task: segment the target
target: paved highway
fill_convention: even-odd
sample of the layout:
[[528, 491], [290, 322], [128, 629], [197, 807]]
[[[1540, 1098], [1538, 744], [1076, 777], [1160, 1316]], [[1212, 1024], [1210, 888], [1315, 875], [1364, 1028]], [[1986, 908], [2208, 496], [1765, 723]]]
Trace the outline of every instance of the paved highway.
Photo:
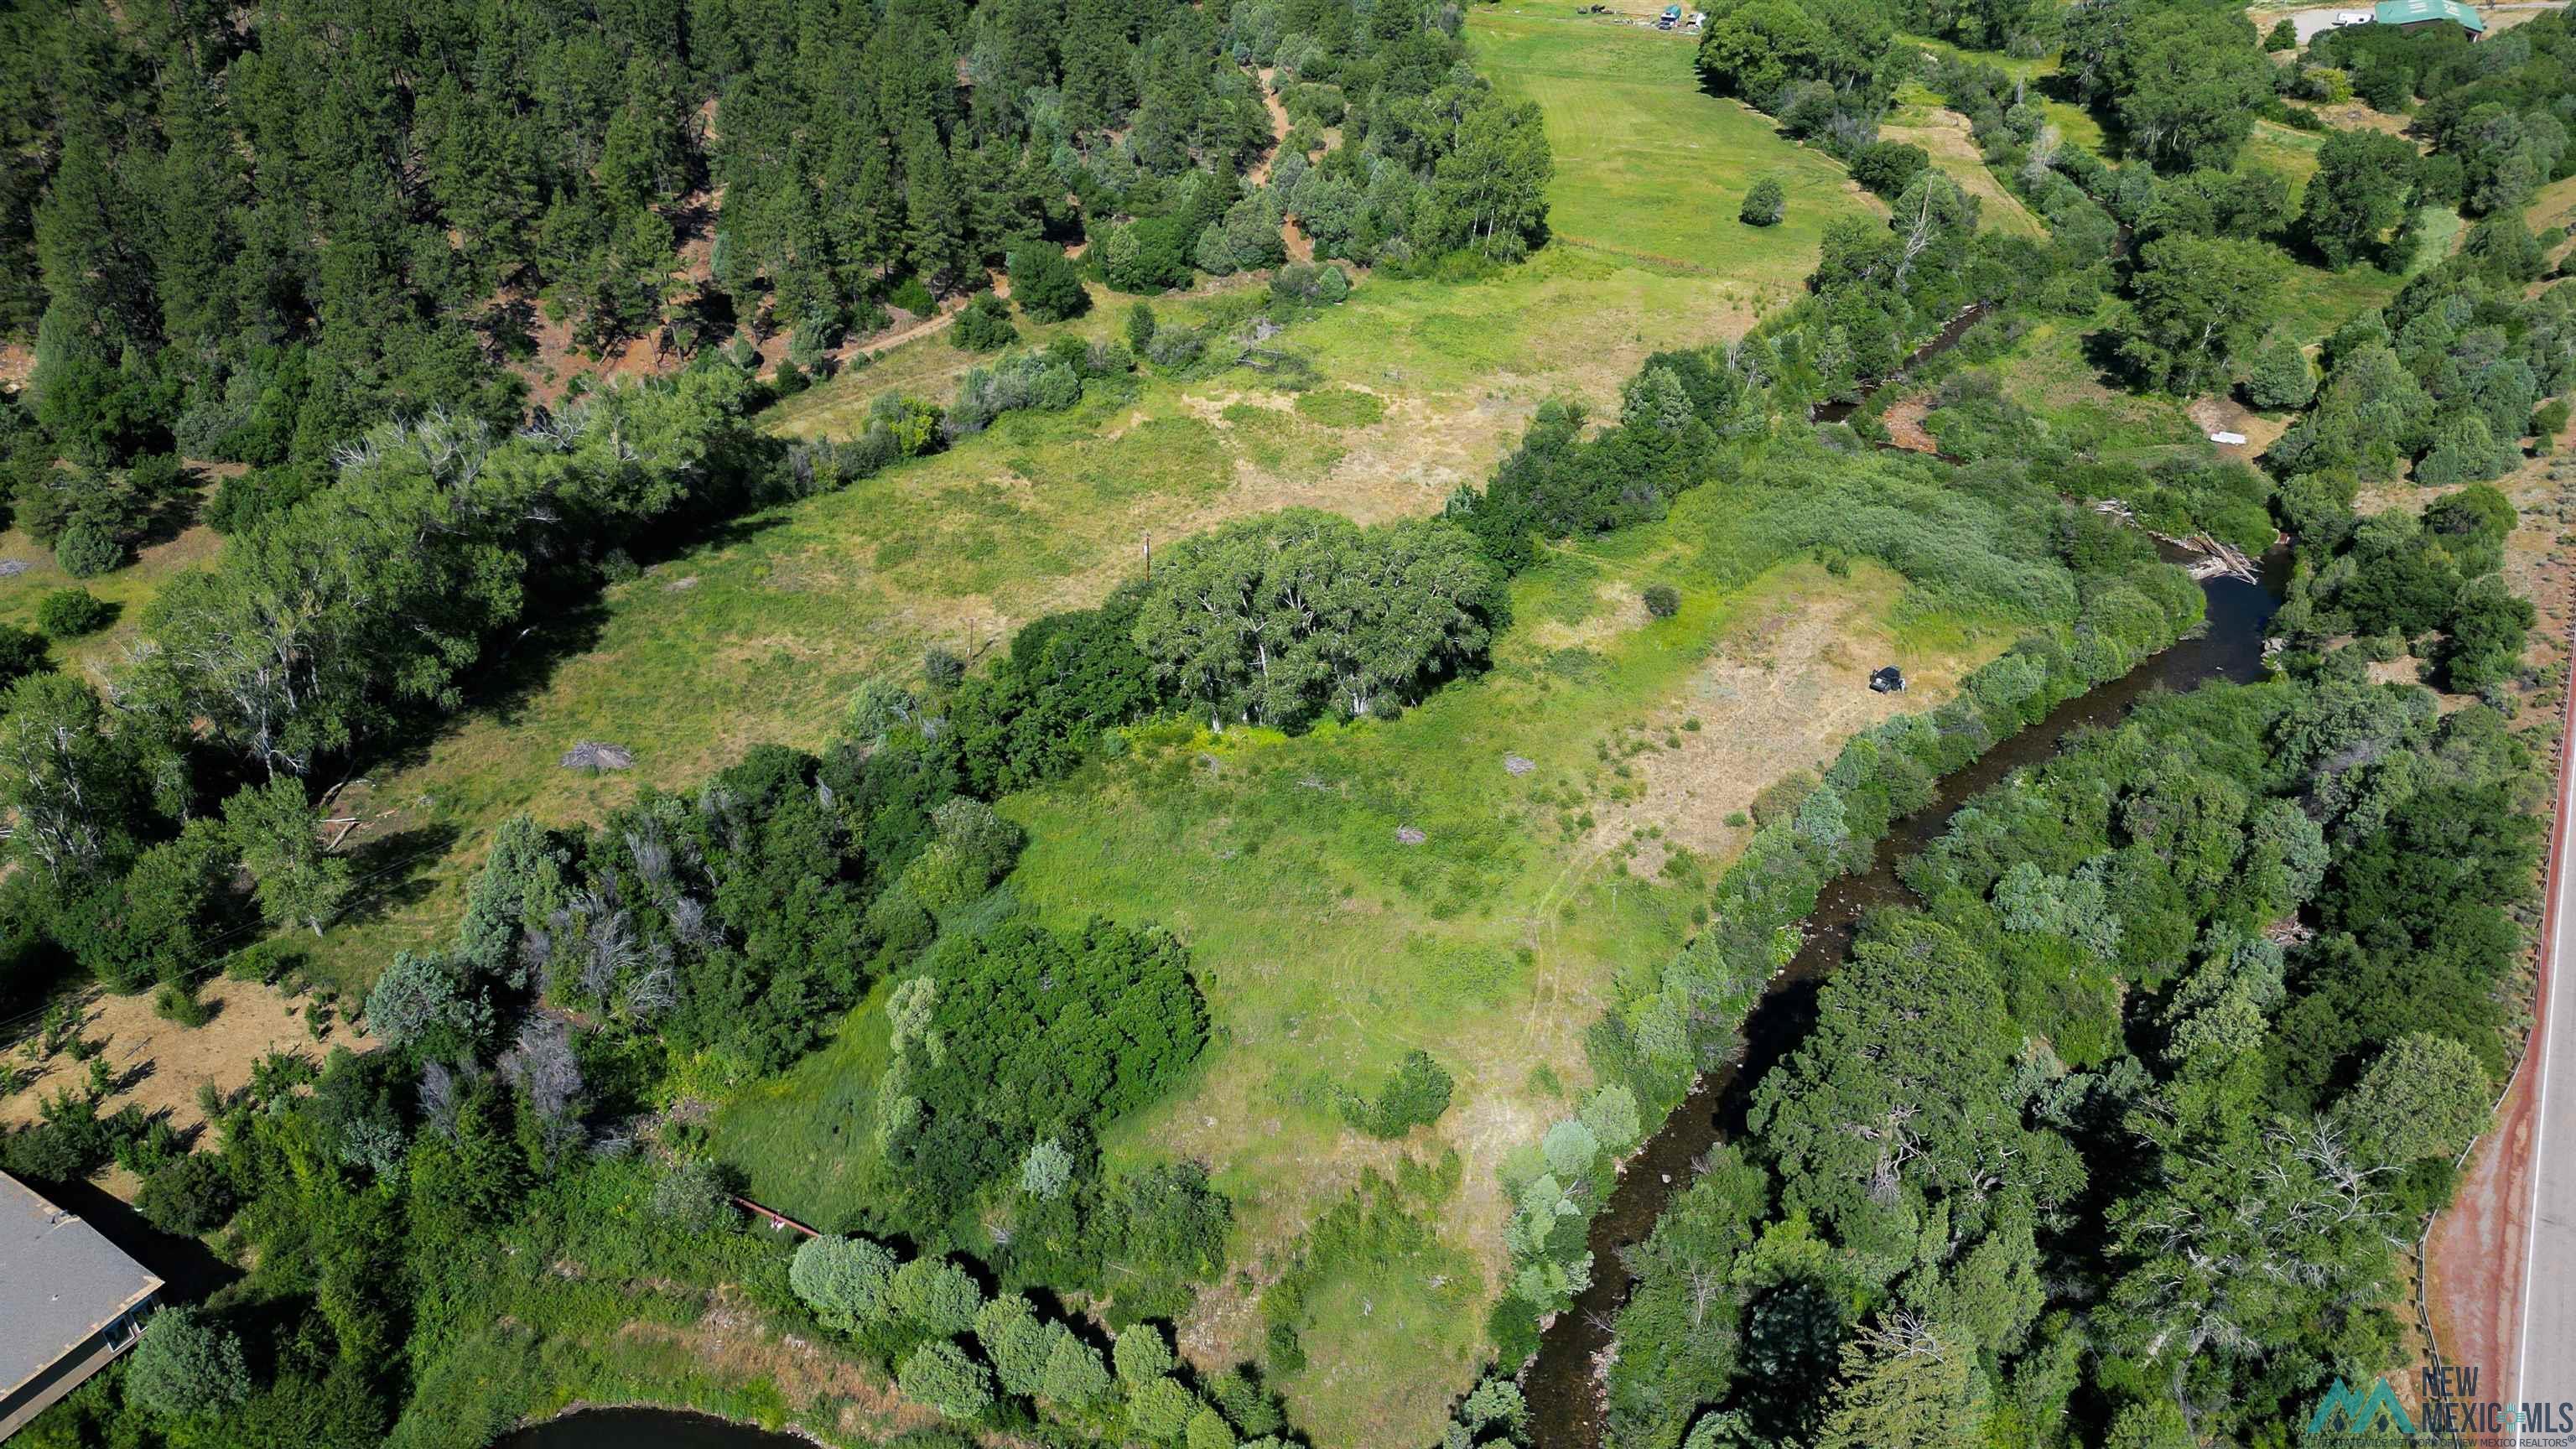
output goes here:
[[[2576, 769], [2562, 769], [2547, 915], [2549, 961], [2539, 1021], [2535, 1030], [2537, 1108], [2528, 1167], [2530, 1186], [2521, 1277], [2522, 1308], [2516, 1369], [2509, 1392], [2516, 1402], [2576, 1400], [2576, 1008], [2571, 1008], [2569, 978], [2576, 975], [2576, 871], [2565, 868], [2569, 821], [2576, 820]], [[2517, 1431], [2516, 1443], [2567, 1443], [2566, 1425], [2556, 1425], [2557, 1434]]]

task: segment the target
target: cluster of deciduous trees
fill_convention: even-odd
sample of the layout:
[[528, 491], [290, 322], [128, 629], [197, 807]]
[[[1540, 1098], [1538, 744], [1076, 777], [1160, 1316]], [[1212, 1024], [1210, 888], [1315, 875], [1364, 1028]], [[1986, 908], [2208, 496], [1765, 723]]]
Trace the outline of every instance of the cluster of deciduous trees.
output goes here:
[[2449, 483], [2496, 478], [2517, 464], [2538, 402], [2576, 386], [2576, 328], [2569, 322], [2576, 298], [2556, 287], [2526, 301], [2521, 293], [2544, 267], [2541, 248], [2517, 217], [2479, 222], [2459, 255], [2413, 279], [2382, 316], [2358, 319], [2327, 340], [2325, 377], [2311, 412], [2271, 450], [2276, 467], [2290, 474], [2339, 474], [2372, 482], [2392, 480], [2409, 469], [2419, 483]]
[[[205, 945], [243, 913], [229, 885], [237, 862], [257, 877], [259, 911], [275, 925], [320, 929], [347, 890], [347, 863], [319, 853], [301, 779], [323, 762], [380, 744], [403, 723], [458, 707], [468, 673], [529, 604], [587, 584], [645, 529], [719, 515], [788, 483], [741, 419], [747, 379], [717, 362], [666, 381], [607, 391], [563, 406], [513, 434], [475, 417], [439, 414], [376, 429], [342, 450], [330, 486], [297, 504], [248, 512], [216, 565], [174, 576], [143, 612], [141, 650], [99, 690], [64, 676], [38, 674], [11, 685], [0, 720], [0, 743], [15, 759], [0, 792], [21, 823], [12, 849], [31, 866], [4, 886], [7, 915], [47, 935], [81, 967], [125, 990], [198, 964]], [[41, 951], [14, 952], [6, 976], [42, 972]]]
[[1047, 1318], [1016, 1292], [991, 1298], [967, 1270], [938, 1257], [904, 1258], [867, 1238], [821, 1237], [799, 1247], [789, 1276], [795, 1292], [827, 1326], [865, 1342], [873, 1353], [897, 1365], [897, 1381], [907, 1396], [957, 1421], [989, 1421], [1003, 1405], [1042, 1417], [1053, 1431], [1092, 1441], [1141, 1440], [1203, 1449], [1276, 1449], [1285, 1420], [1274, 1399], [1238, 1373], [1195, 1384], [1156, 1324], [1132, 1324], [1116, 1334], [1106, 1355], [1065, 1321]]
[[1213, 730], [1241, 721], [1294, 729], [1326, 713], [1359, 718], [1410, 702], [1435, 683], [1481, 661], [1494, 629], [1507, 614], [1502, 575], [1466, 531], [1439, 519], [1361, 527], [1334, 515], [1298, 508], [1187, 538], [1157, 560], [1135, 604], [1135, 641], [1160, 690], [1176, 704], [1204, 715]]
[[[2397, 1360], [2395, 1243], [2448, 1188], [2451, 1157], [2482, 1121], [2502, 1053], [2491, 993], [2519, 944], [2505, 912], [2528, 891], [2535, 828], [2507, 802], [2523, 786], [2524, 752], [2483, 707], [2438, 718], [2427, 694], [2328, 665], [2300, 683], [2214, 687], [2151, 704], [2125, 725], [1975, 800], [1905, 873], [1921, 905], [1877, 915], [1820, 995], [1814, 1031], [1755, 1091], [1747, 1140], [1718, 1154], [1645, 1246], [1611, 1378], [1611, 1442], [1618, 1445], [1979, 1444], [2007, 1423], [2040, 1442], [2180, 1443], [2301, 1424], [2332, 1377], [2367, 1377]], [[2306, 912], [2319, 935], [2285, 953], [2280, 926]]]
[[2319, 35], [2305, 57], [2298, 85], [2320, 98], [2356, 95], [2382, 112], [2416, 111], [2414, 127], [2433, 141], [2433, 153], [2398, 170], [2428, 204], [2461, 206], [2475, 216], [2519, 209], [2539, 186], [2567, 175], [2576, 162], [2568, 144], [2576, 110], [2565, 85], [2565, 71], [2576, 46], [2564, 16], [2550, 14], [2472, 46], [2466, 33], [2454, 27], [2346, 27]]

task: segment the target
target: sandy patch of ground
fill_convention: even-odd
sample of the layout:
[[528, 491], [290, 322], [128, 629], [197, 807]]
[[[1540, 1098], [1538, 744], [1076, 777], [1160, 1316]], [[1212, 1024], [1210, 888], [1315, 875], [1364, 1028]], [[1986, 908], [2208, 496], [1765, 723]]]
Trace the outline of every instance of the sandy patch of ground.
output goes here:
[[2244, 445], [2216, 445], [2221, 455], [2249, 460], [2261, 455], [2286, 432], [2297, 414], [2289, 413], [2267, 415], [2253, 411], [2231, 394], [2206, 397], [2195, 400], [2186, 409], [2186, 415], [2205, 435], [2221, 431], [2238, 433], [2248, 439]]
[[[1627, 798], [1598, 800], [1588, 806], [1598, 823], [1587, 844], [1594, 853], [1621, 852], [1633, 874], [1654, 876], [1676, 848], [1686, 848], [1713, 868], [1733, 859], [1751, 838], [1750, 810], [1760, 790], [1799, 771], [1827, 765], [1847, 737], [1901, 713], [1922, 713], [1949, 699], [1976, 660], [1928, 656], [1903, 648], [1867, 600], [1829, 594], [1792, 599], [1743, 624], [1727, 637], [1678, 698], [1641, 724], [1623, 730], [1613, 753], [1629, 773], [1616, 783]], [[1906, 669], [1908, 691], [1881, 695], [1867, 688], [1870, 672], [1892, 662]]]
[[[184, 1131], [204, 1122], [197, 1099], [204, 1084], [227, 1093], [248, 1084], [254, 1062], [272, 1052], [300, 1053], [316, 1060], [337, 1045], [365, 1052], [377, 1043], [333, 1010], [326, 1037], [317, 1043], [302, 1017], [307, 1000], [261, 983], [219, 977], [200, 986], [199, 998], [214, 1013], [204, 1026], [188, 1028], [155, 1015], [150, 992], [131, 996], [99, 995], [84, 1007], [81, 1036], [104, 1045], [104, 1057], [120, 1085], [102, 1104], [103, 1115], [133, 1102], [149, 1116], [166, 1112], [173, 1127]], [[43, 1098], [65, 1088], [78, 1089], [86, 1082], [88, 1067], [64, 1051], [41, 1065], [32, 1083], [0, 1103], [0, 1126], [36, 1121]]]
[[1926, 392], [1905, 397], [1892, 404], [1881, 413], [1880, 421], [1887, 431], [1890, 443], [1897, 448], [1929, 454], [1939, 453], [1938, 441], [1925, 426], [1925, 419], [1934, 402], [1933, 394]]

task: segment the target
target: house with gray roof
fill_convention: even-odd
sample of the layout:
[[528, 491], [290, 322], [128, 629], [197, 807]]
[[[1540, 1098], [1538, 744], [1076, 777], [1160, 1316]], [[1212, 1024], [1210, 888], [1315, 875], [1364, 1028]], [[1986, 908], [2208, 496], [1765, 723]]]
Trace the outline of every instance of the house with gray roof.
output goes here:
[[131, 1346], [163, 1282], [113, 1245], [92, 1226], [4, 1172], [0, 1174], [0, 1440], [4, 1440]]

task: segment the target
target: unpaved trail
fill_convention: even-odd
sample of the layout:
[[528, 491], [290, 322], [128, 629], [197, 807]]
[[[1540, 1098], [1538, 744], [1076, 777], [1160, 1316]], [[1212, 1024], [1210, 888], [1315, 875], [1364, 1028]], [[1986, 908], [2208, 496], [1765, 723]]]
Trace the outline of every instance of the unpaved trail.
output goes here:
[[[1254, 186], [1266, 185], [1273, 166], [1293, 126], [1282, 101], [1272, 86], [1275, 66], [1258, 70], [1261, 97], [1270, 119], [1274, 142], [1273, 149], [1249, 170], [1246, 178]], [[1283, 218], [1283, 244], [1290, 262], [1311, 263], [1314, 259], [1314, 244], [1293, 216]]]
[[1266, 185], [1274, 163], [1279, 154], [1279, 146], [1291, 131], [1292, 124], [1281, 99], [1273, 88], [1274, 67], [1264, 67], [1256, 72], [1260, 85], [1260, 96], [1270, 119], [1274, 144], [1273, 150], [1255, 163], [1246, 174], [1247, 181], [1254, 186]]

